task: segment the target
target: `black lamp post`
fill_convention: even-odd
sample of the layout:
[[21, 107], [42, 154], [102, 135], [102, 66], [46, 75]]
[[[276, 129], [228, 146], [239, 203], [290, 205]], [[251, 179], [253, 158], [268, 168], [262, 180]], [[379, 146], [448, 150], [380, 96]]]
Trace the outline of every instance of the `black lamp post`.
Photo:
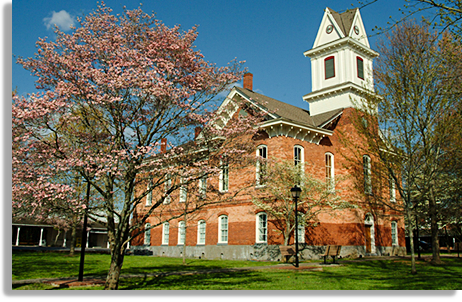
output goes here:
[[300, 196], [301, 192], [301, 188], [300, 188], [296, 185], [292, 188], [291, 189], [291, 193], [295, 203], [295, 267], [299, 267], [298, 248], [298, 222], [297, 203], [298, 199]]

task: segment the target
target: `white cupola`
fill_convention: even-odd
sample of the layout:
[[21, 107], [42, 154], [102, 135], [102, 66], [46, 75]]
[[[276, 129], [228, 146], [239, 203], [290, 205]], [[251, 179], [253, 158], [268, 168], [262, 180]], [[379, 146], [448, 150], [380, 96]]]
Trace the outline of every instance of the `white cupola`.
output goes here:
[[314, 115], [342, 108], [354, 107], [354, 104], [360, 104], [361, 99], [373, 93], [373, 83], [372, 60], [379, 55], [370, 48], [369, 44], [359, 9], [348, 10], [340, 14], [327, 7], [325, 12], [312, 49], [304, 52], [305, 57], [311, 57], [312, 85], [312, 92], [302, 97], [310, 104], [310, 114]]

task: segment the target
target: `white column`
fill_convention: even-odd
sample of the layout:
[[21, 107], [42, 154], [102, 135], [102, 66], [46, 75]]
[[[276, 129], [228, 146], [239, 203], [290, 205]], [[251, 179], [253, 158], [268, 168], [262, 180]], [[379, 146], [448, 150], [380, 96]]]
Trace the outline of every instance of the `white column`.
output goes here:
[[41, 228], [40, 238], [39, 242], [39, 246], [42, 246], [43, 234], [43, 228]]
[[87, 231], [87, 235], [86, 248], [90, 247], [89, 246], [89, 239], [90, 233], [91, 232]]
[[17, 247], [19, 244], [19, 239], [20, 231], [21, 227], [18, 226], [17, 228], [17, 232], [16, 245]]

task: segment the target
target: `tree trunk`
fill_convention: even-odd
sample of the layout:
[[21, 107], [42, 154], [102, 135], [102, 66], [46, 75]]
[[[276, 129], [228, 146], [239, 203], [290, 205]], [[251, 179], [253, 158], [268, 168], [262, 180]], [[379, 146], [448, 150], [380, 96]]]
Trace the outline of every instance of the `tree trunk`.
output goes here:
[[126, 244], [119, 246], [111, 250], [111, 262], [109, 272], [108, 272], [104, 289], [107, 290], [117, 290], [119, 282], [120, 274], [123, 263], [125, 253], [125, 248]]
[[430, 209], [431, 228], [432, 246], [432, 259], [431, 263], [436, 264], [440, 264], [442, 263], [440, 257], [439, 249], [438, 230], [437, 206], [434, 196], [433, 191], [433, 188], [430, 188], [430, 201], [429, 199]]
[[407, 209], [406, 212], [408, 220], [408, 229], [410, 245], [411, 255], [411, 274], [415, 274], [417, 273], [415, 263], [414, 241], [413, 230], [412, 216], [409, 209]]
[[59, 238], [60, 233], [61, 235], [61, 231], [62, 230], [58, 229], [57, 236], [56, 236], [54, 241], [53, 246], [57, 246], [57, 242]]
[[70, 256], [74, 256], [75, 252], [75, 248], [76, 236], [77, 232], [76, 227], [77, 219], [75, 215], [73, 218], [73, 222], [71, 226], [71, 231], [70, 246], [70, 250], [69, 254]]
[[183, 265], [186, 265], [186, 239], [187, 231], [186, 233], [187, 227], [187, 212], [185, 207], [184, 218], [185, 227], [184, 230], [184, 235], [183, 250], [182, 257]]

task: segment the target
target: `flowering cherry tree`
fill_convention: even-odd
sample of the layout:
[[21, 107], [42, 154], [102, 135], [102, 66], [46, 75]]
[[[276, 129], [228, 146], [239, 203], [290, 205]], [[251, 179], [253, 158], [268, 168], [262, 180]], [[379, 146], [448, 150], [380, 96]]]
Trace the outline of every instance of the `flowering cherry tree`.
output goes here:
[[[253, 126], [258, 120], [258, 114], [236, 119], [236, 109], [244, 104], [231, 103], [230, 108], [216, 111], [216, 97], [242, 77], [241, 63], [233, 61], [227, 66], [220, 68], [204, 60], [203, 55], [193, 47], [197, 34], [196, 27], [183, 32], [178, 25], [171, 29], [140, 9], [126, 10], [120, 15], [113, 15], [110, 8], [102, 4], [95, 11], [78, 21], [79, 25], [68, 35], [56, 29], [56, 41], [39, 40], [34, 58], [20, 58], [16, 61], [38, 78], [35, 84], [45, 92], [24, 98], [13, 97], [13, 205], [18, 208], [25, 204], [37, 211], [45, 209], [47, 204], [58, 201], [68, 202], [75, 211], [82, 211], [87, 205], [81, 198], [70, 198], [76, 190], [68, 183], [57, 180], [56, 175], [77, 175], [91, 184], [93, 191], [101, 201], [102, 211], [90, 213], [91, 218], [107, 225], [111, 254], [111, 263], [105, 284], [105, 289], [117, 289], [125, 250], [128, 243], [153, 210], [164, 205], [167, 196], [181, 187], [174, 183], [165, 190], [155, 190], [165, 187], [167, 176], [182, 178], [184, 183], [191, 183], [203, 177], [218, 175], [222, 158], [243, 163], [251, 145], [251, 138], [255, 131]], [[150, 193], [156, 193], [149, 210], [144, 213], [136, 213], [137, 219], [130, 222], [136, 208]], [[195, 142], [191, 142], [194, 132], [199, 126], [202, 132]], [[148, 178], [155, 180], [151, 186], [146, 186]], [[160, 144], [168, 138], [167, 149]], [[201, 207], [191, 207], [191, 212]]]

